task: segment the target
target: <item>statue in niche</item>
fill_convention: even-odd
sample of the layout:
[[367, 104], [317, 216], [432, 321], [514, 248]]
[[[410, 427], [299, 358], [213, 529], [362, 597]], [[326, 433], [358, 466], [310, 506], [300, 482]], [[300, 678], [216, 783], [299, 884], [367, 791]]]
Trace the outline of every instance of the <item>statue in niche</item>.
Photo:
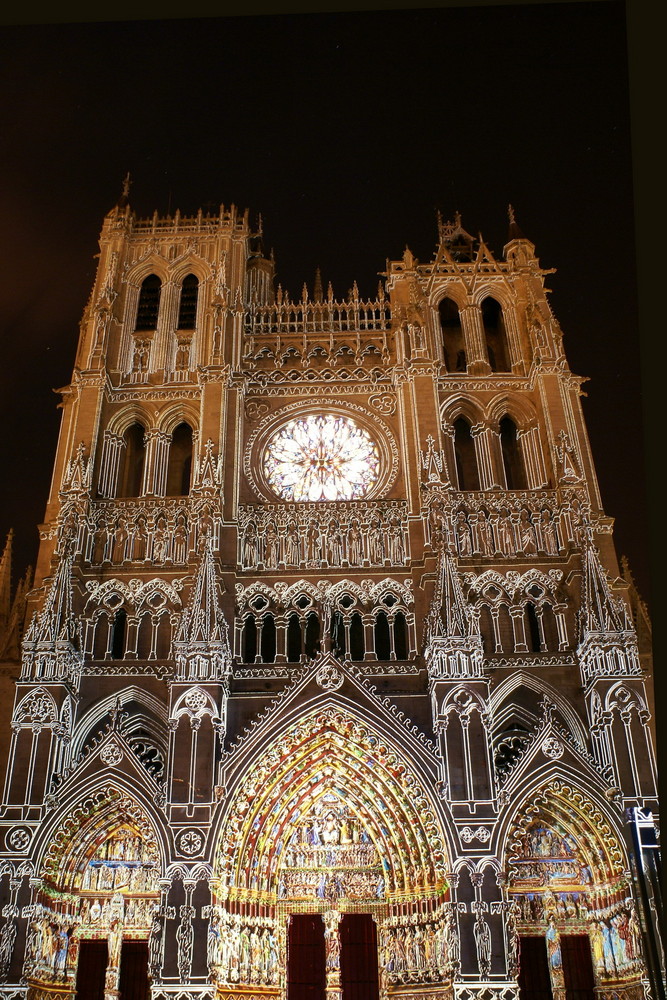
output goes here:
[[501, 554], [507, 556], [513, 556], [515, 553], [515, 547], [511, 520], [507, 510], [502, 510], [496, 525], [497, 550]]
[[306, 560], [310, 563], [321, 561], [321, 553], [320, 530], [317, 520], [310, 520], [306, 534]]
[[157, 521], [153, 536], [153, 561], [159, 564], [163, 564], [167, 560], [169, 552], [169, 539], [166, 519], [161, 515]]
[[537, 550], [534, 527], [528, 511], [524, 509], [521, 512], [519, 524], [519, 532], [520, 546], [523, 554], [528, 555], [536, 554]]
[[265, 533], [265, 565], [269, 568], [277, 568], [279, 560], [279, 538], [274, 521], [269, 521]]
[[471, 530], [464, 512], [460, 511], [457, 515], [456, 520], [456, 531], [459, 549], [459, 555], [462, 557], [471, 556], [473, 551]]
[[252, 567], [256, 567], [259, 561], [259, 540], [256, 526], [254, 521], [250, 520], [246, 526], [242, 546], [242, 562], [244, 566]]
[[342, 538], [339, 523], [334, 517], [328, 525], [326, 538], [327, 542], [327, 556], [329, 565], [334, 566], [340, 566], [342, 559]]
[[381, 523], [376, 519], [371, 522], [369, 534], [369, 555], [371, 564], [376, 565], [383, 565], [385, 556], [385, 549], [384, 536]]
[[150, 342], [145, 340], [137, 340], [134, 347], [132, 363], [132, 372], [140, 374], [147, 372], [148, 368], [150, 348]]
[[182, 564], [187, 562], [188, 544], [188, 531], [184, 514], [179, 514], [176, 521], [173, 538], [173, 559], [174, 563]]
[[491, 952], [491, 933], [489, 925], [483, 915], [482, 910], [480, 905], [477, 910], [473, 932], [477, 953], [478, 965], [480, 974], [483, 978], [487, 978], [490, 972]]
[[556, 555], [558, 552], [558, 548], [555, 525], [551, 514], [549, 510], [545, 509], [541, 512], [540, 519], [540, 528], [542, 535], [544, 551], [549, 555]]
[[189, 368], [190, 358], [190, 342], [186, 339], [179, 339], [177, 343], [177, 350], [175, 362], [176, 370], [186, 370]]
[[546, 935], [547, 950], [549, 964], [551, 971], [562, 970], [562, 957], [560, 943], [560, 936], [553, 915], [549, 919]]
[[285, 561], [287, 565], [298, 566], [300, 562], [300, 540], [297, 526], [294, 521], [290, 521], [287, 529], [285, 541]]
[[396, 517], [391, 519], [388, 530], [388, 544], [390, 561], [395, 565], [402, 565], [405, 561], [405, 553], [403, 541], [403, 535], [400, 520]]
[[92, 564], [103, 564], [107, 541], [107, 525], [104, 515], [101, 515], [96, 529], [93, 536], [92, 557]]
[[332, 972], [340, 969], [340, 941], [338, 929], [338, 922], [340, 918], [340, 914], [335, 911], [328, 911], [324, 914], [325, 930], [324, 934], [325, 942], [326, 966], [327, 972]]
[[127, 523], [122, 514], [118, 519], [115, 530], [113, 544], [111, 561], [116, 564], [124, 562], [126, 555], [126, 549], [128, 538]]
[[494, 552], [493, 535], [492, 528], [485, 511], [481, 510], [478, 515], [477, 524], [478, 548], [482, 555], [492, 555]]
[[144, 514], [140, 514], [136, 517], [134, 529], [131, 541], [131, 556], [134, 561], [145, 561], [147, 552], [148, 536], [147, 522]]
[[352, 522], [348, 532], [347, 542], [348, 558], [349, 565], [357, 566], [361, 564], [363, 557], [363, 537], [358, 520], [354, 519]]

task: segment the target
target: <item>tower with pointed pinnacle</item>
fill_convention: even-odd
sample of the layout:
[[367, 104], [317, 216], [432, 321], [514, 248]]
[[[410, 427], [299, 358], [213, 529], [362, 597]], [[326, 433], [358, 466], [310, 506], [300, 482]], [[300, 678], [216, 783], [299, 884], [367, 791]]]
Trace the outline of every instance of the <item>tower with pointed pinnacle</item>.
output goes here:
[[634, 627], [648, 618], [626, 567], [620, 578], [609, 518], [602, 506], [579, 399], [582, 379], [570, 371], [536, 251], [510, 208], [508, 240], [500, 256], [465, 230], [461, 215], [439, 220], [433, 258], [421, 263], [409, 249], [385, 268], [376, 298], [364, 299], [356, 282], [340, 297], [320, 274], [294, 298], [275, 282], [274, 256], [264, 254], [264, 226], [233, 206], [194, 216], [138, 217], [131, 207], [129, 178], [103, 224], [97, 277], [84, 315], [71, 384], [63, 389], [62, 426], [33, 589], [25, 581], [10, 602], [11, 535], [0, 566], [0, 620], [13, 706], [0, 817], [0, 992], [12, 1000], [130, 1000], [535, 1000], [638, 1000], [664, 997], [658, 880], [657, 799], [648, 654]]

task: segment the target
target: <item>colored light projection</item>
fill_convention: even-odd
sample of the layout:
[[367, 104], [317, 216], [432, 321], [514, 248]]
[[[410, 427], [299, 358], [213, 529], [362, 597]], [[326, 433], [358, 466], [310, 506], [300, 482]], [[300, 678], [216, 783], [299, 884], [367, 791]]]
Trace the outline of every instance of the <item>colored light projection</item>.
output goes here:
[[367, 432], [348, 417], [326, 414], [312, 415], [290, 421], [273, 435], [264, 452], [263, 467], [265, 477], [272, 490], [285, 501], [334, 501], [359, 499], [365, 496], [378, 479], [380, 463], [378, 447]]
[[160, 875], [160, 858], [154, 831], [140, 808], [113, 788], [102, 790], [75, 809], [55, 835], [44, 864], [42, 889], [34, 906], [29, 927], [26, 954], [26, 974], [34, 981], [42, 983], [66, 983], [75, 980], [79, 941], [84, 938], [103, 938], [109, 940], [113, 927], [120, 928], [126, 937], [147, 937], [158, 896], [157, 880]]
[[[288, 898], [288, 886], [293, 886], [298, 898], [319, 898], [318, 891], [330, 900], [361, 891], [377, 898], [411, 898], [445, 891], [443, 844], [429, 802], [414, 776], [393, 750], [357, 720], [332, 709], [299, 721], [262, 759], [242, 783], [232, 805], [230, 819], [219, 852], [216, 874], [229, 899], [261, 899], [269, 903]], [[326, 876], [324, 888], [320, 887], [322, 873]], [[356, 880], [350, 873], [365, 873]], [[352, 839], [352, 844], [341, 842], [343, 837]], [[327, 845], [313, 842], [329, 838]]]
[[621, 850], [603, 816], [578, 792], [556, 782], [559, 795], [543, 797], [539, 808], [534, 808], [513, 835], [511, 864], [512, 868], [511, 891], [519, 933], [545, 933], [552, 985], [563, 986], [562, 958], [560, 944], [560, 934], [587, 934], [590, 939], [594, 970], [598, 983], [637, 979], [643, 972], [640, 952], [638, 919], [625, 876]]

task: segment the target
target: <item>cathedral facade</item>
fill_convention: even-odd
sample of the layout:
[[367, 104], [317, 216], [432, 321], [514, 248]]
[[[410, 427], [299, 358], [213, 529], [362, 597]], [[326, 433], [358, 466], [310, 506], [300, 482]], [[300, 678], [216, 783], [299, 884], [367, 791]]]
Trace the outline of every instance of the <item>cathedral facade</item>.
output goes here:
[[502, 258], [468, 235], [459, 220], [440, 224], [433, 259], [422, 264], [409, 251], [388, 265], [373, 301], [360, 297], [356, 284], [342, 301], [318, 279], [295, 300], [274, 283], [274, 266], [246, 212], [138, 219], [124, 197], [103, 221], [97, 277], [83, 316], [72, 381], [62, 392], [62, 426], [22, 641], [4, 645], [19, 658], [0, 818], [0, 995], [8, 1000], [241, 1000], [519, 1000], [636, 1000], [663, 995], [655, 856], [656, 786], [650, 694], [628, 587], [618, 574], [610, 519], [603, 510], [580, 404], [581, 378], [570, 372], [535, 250], [512, 218]]

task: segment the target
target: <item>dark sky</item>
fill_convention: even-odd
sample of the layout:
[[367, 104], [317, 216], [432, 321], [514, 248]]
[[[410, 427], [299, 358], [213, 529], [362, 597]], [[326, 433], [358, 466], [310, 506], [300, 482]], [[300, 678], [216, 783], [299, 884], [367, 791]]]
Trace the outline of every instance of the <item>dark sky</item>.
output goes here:
[[279, 279], [294, 297], [319, 267], [341, 297], [356, 279], [363, 295], [373, 295], [386, 258], [399, 256], [407, 243], [420, 260], [429, 260], [435, 248], [437, 207], [447, 219], [458, 209], [473, 236], [480, 231], [499, 257], [507, 234], [507, 204], [514, 204], [518, 223], [534, 244], [543, 266], [558, 269], [547, 281], [572, 371], [590, 377], [583, 403], [607, 514], [616, 518], [617, 549], [627, 555], [645, 598], [649, 598], [630, 133], [624, 4], [595, 2], [160, 21], [12, 26], [1, 29], [0, 193], [4, 231], [0, 322], [2, 326], [2, 466], [11, 473], [0, 506], [0, 532], [17, 529], [16, 575], [34, 558], [60, 423], [53, 389], [70, 381], [80, 317], [94, 278], [97, 240], [103, 216], [115, 203], [126, 171], [132, 173], [131, 205], [141, 215], [235, 203], [263, 216], [266, 244], [275, 248]]

